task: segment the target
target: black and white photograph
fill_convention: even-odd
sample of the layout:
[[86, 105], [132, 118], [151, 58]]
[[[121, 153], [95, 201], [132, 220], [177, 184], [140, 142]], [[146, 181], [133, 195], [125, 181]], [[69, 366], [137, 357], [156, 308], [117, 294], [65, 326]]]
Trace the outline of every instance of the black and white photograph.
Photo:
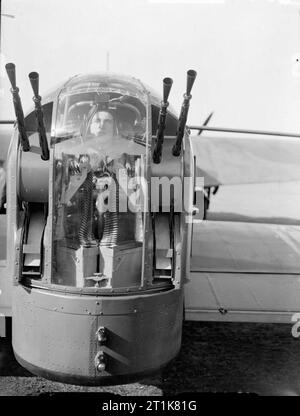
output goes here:
[[[62, 396], [99, 398], [100, 411], [184, 411], [200, 413], [200, 397], [216, 397], [300, 396], [300, 0], [0, 0], [0, 396], [30, 396], [39, 399]], [[133, 396], [145, 399], [140, 406]]]

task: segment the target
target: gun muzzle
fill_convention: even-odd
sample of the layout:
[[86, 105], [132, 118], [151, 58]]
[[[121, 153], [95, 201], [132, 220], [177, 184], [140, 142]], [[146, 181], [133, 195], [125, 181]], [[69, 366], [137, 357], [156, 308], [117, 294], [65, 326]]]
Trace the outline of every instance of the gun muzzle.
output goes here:
[[35, 97], [39, 97], [39, 74], [36, 72], [32, 72], [29, 74], [29, 78], [34, 94]]
[[9, 63], [5, 66], [7, 73], [8, 77], [11, 84], [12, 89], [15, 90], [17, 89], [16, 84], [16, 76], [15, 65], [13, 63]]
[[170, 78], [167, 77], [163, 79], [163, 99], [164, 103], [167, 103], [170, 92], [173, 82], [174, 81]]
[[197, 75], [197, 72], [193, 70], [188, 70], [187, 73], [187, 83], [186, 94], [189, 96], [193, 86], [195, 80]]
[[189, 108], [189, 102], [192, 97], [191, 92], [197, 73], [193, 70], [187, 70], [187, 83], [186, 92], [184, 95], [184, 100], [181, 109], [180, 118], [179, 116], [177, 131], [177, 138], [172, 150], [172, 155], [178, 157], [181, 152], [182, 142], [184, 135], [185, 129]]
[[15, 66], [12, 62], [5, 65], [5, 66], [8, 77], [11, 84], [11, 92], [13, 97], [13, 101], [16, 118], [19, 132], [19, 138], [21, 145], [23, 151], [30, 151], [30, 146], [28, 138], [26, 131], [25, 124], [24, 115], [20, 98], [19, 93], [19, 89], [16, 85], [16, 73]]
[[164, 132], [166, 124], [167, 108], [169, 104], [168, 99], [173, 82], [172, 78], [163, 78], [163, 100], [161, 103], [161, 108], [159, 114], [158, 123], [155, 146], [153, 153], [153, 162], [157, 164], [161, 162], [162, 149], [164, 140]]
[[29, 74], [29, 78], [33, 91], [34, 95], [33, 99], [35, 106], [35, 112], [37, 123], [37, 128], [39, 135], [39, 141], [42, 153], [40, 157], [44, 160], [49, 160], [49, 150], [46, 132], [44, 122], [42, 109], [41, 104], [41, 97], [39, 94], [39, 74], [36, 72], [32, 72]]

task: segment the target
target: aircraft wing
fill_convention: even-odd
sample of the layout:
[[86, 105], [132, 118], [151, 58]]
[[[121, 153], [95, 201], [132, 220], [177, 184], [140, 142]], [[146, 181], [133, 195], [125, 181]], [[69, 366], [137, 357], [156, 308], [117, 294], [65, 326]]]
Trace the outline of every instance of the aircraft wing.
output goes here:
[[185, 287], [185, 305], [186, 319], [191, 320], [247, 321], [254, 322], [291, 322], [292, 315], [296, 312], [300, 312], [300, 227], [295, 225], [264, 224], [211, 221], [204, 221], [193, 225], [193, 241], [189, 280]]
[[229, 185], [236, 184], [280, 182], [296, 181], [300, 179], [300, 139], [296, 138], [268, 136], [256, 136], [236, 137], [237, 135], [231, 137], [223, 134], [221, 135], [204, 135], [192, 136], [192, 145], [196, 159], [196, 176], [203, 177], [205, 186]]

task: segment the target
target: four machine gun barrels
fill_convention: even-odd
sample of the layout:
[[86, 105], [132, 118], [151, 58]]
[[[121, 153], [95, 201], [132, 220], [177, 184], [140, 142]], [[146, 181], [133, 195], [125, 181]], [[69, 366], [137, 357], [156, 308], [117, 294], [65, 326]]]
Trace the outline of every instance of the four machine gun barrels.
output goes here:
[[177, 132], [176, 142], [173, 147], [172, 152], [173, 156], [179, 156], [181, 152], [182, 142], [184, 135], [185, 128], [188, 114], [189, 106], [189, 102], [192, 97], [191, 92], [197, 73], [197, 72], [193, 70], [189, 70], [187, 73], [187, 85], [186, 92], [184, 95], [184, 100], [181, 109], [181, 111], [178, 123]]
[[34, 95], [33, 99], [35, 106], [35, 112], [37, 123], [37, 128], [39, 135], [39, 141], [42, 153], [41, 158], [44, 160], [49, 160], [49, 150], [47, 138], [45, 128], [42, 109], [41, 104], [41, 97], [39, 94], [39, 74], [36, 72], [32, 72], [29, 74], [29, 78], [33, 91]]
[[19, 93], [19, 89], [16, 85], [16, 73], [15, 66], [13, 63], [9, 63], [5, 66], [7, 74], [11, 84], [11, 92], [13, 97], [13, 101], [16, 118], [19, 132], [19, 139], [21, 143], [22, 150], [26, 152], [30, 150], [30, 146], [28, 138], [26, 131], [25, 124], [24, 115], [20, 98]]
[[158, 122], [158, 126], [156, 136], [155, 146], [153, 154], [153, 162], [157, 164], [161, 162], [162, 150], [163, 143], [164, 139], [164, 132], [166, 124], [167, 108], [169, 104], [168, 99], [172, 85], [173, 81], [171, 78], [164, 78], [163, 83], [163, 100], [161, 103], [161, 108], [159, 114]]
[[[19, 94], [19, 89], [16, 85], [16, 76], [15, 65], [12, 63], [7, 63], [6, 69], [11, 85], [11, 89], [21, 145], [23, 151], [30, 151], [30, 146], [26, 130], [23, 110]], [[41, 98], [39, 94], [39, 74], [36, 72], [30, 72], [29, 77], [34, 94], [33, 100], [35, 105], [35, 112], [37, 123], [37, 128], [39, 135], [39, 141], [42, 153], [40, 157], [44, 160], [49, 160], [49, 150], [41, 104]], [[157, 164], [161, 162], [162, 150], [164, 139], [164, 132], [166, 125], [167, 108], [169, 104], [168, 99], [173, 82], [172, 78], [164, 78], [163, 83], [163, 98], [159, 115], [154, 152], [153, 153], [153, 162]], [[173, 156], [180, 156], [182, 144], [189, 108], [189, 103], [192, 97], [191, 92], [197, 73], [193, 70], [187, 71], [187, 85], [182, 106], [177, 128], [176, 141], [173, 147], [172, 152]]]

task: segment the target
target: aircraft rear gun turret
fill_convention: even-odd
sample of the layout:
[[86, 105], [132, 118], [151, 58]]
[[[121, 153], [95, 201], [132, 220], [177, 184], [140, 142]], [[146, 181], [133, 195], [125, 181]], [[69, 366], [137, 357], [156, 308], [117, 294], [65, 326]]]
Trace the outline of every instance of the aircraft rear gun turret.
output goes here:
[[[8, 254], [7, 272], [12, 282], [12, 304], [14, 324], [13, 345], [15, 355], [20, 364], [35, 374], [73, 384], [98, 385], [135, 380], [160, 369], [176, 356], [180, 348], [183, 311], [183, 287], [186, 263], [183, 253], [187, 246], [189, 224], [185, 220], [185, 212], [174, 210], [174, 191], [178, 201], [181, 190], [171, 182], [155, 182], [153, 165], [158, 170], [182, 177], [185, 163], [181, 158], [174, 158], [171, 153], [175, 138], [177, 119], [171, 112], [167, 113], [168, 98], [172, 84], [171, 78], [164, 78], [163, 98], [155, 96], [136, 78], [106, 74], [90, 74], [74, 77], [44, 98], [42, 105], [39, 93], [39, 76], [35, 71], [29, 74], [35, 107], [23, 116], [16, 86], [14, 64], [9, 64], [8, 71], [11, 81], [18, 124], [13, 133], [7, 161], [7, 250]], [[153, 132], [156, 136], [155, 150], [151, 149]]]

